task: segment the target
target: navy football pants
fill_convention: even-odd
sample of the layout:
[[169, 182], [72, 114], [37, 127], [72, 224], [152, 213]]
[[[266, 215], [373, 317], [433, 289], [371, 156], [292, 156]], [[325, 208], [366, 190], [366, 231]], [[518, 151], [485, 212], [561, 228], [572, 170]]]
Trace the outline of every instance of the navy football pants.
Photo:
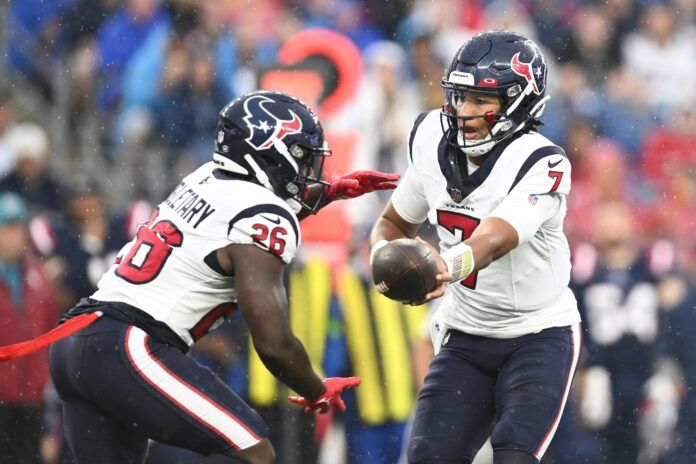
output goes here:
[[568, 394], [580, 351], [580, 326], [558, 327], [512, 339], [497, 339], [475, 336], [450, 330], [440, 351], [432, 361], [423, 388], [419, 394], [416, 413], [408, 447], [409, 463], [470, 463], [487, 438], [490, 437], [494, 451], [512, 450], [521, 451], [540, 459], [549, 445], [558, 425]]
[[50, 350], [50, 367], [53, 381], [63, 403], [63, 415], [66, 438], [78, 464], [132, 464], [144, 462], [148, 439], [189, 449], [204, 455], [220, 454], [234, 457], [235, 451], [253, 446], [268, 435], [267, 427], [258, 415], [211, 371], [177, 349], [153, 339], [137, 327], [104, 316], [87, 328], [54, 344]]

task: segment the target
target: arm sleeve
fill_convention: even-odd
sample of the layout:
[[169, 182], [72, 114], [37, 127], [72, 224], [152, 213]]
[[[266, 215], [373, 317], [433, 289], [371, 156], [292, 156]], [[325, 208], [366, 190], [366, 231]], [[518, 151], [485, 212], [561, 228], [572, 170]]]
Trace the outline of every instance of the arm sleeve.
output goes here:
[[518, 233], [519, 245], [531, 239], [542, 225], [556, 215], [562, 206], [563, 200], [559, 195], [553, 194], [538, 195], [519, 192], [513, 192], [505, 198], [501, 204], [499, 204], [489, 216], [501, 218], [513, 226]]
[[413, 224], [419, 224], [425, 221], [429, 210], [429, 206], [426, 200], [420, 176], [413, 165], [410, 165], [391, 197], [392, 204], [397, 213], [406, 221]]

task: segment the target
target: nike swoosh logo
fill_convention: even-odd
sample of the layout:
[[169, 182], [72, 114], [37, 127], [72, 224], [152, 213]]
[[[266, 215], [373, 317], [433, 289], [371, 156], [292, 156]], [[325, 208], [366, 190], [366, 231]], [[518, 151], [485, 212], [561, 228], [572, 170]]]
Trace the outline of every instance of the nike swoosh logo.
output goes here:
[[275, 219], [272, 219], [264, 215], [261, 215], [261, 217], [262, 217], [270, 222], [274, 223], [275, 224], [280, 224], [280, 218], [276, 217]]
[[554, 163], [553, 164], [550, 159], [548, 162], [548, 166], [549, 168], [553, 168], [559, 164], [564, 160], [562, 158], [560, 159]]

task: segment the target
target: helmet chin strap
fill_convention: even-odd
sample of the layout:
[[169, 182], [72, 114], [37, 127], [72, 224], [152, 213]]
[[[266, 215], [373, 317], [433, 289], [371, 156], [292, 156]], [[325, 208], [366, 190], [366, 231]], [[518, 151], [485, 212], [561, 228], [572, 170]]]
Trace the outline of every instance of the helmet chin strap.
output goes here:
[[217, 164], [223, 169], [227, 171], [239, 174], [246, 175], [250, 174], [248, 170], [242, 166], [228, 158], [224, 156], [214, 152], [213, 157], [213, 161]]
[[274, 147], [293, 167], [296, 173], [300, 172], [299, 171], [299, 167], [292, 155], [291, 155], [287, 146], [284, 142], [276, 137], [272, 137], [271, 141]]
[[[252, 169], [257, 180], [267, 189], [275, 193], [275, 190], [271, 184], [268, 175], [261, 168], [250, 154], [246, 154], [244, 158]], [[300, 171], [297, 163], [293, 158], [289, 152], [287, 145], [274, 136], [271, 140], [275, 149], [291, 164], [296, 173]], [[293, 204], [289, 205], [294, 208]], [[298, 202], [298, 206], [301, 208]]]
[[261, 184], [270, 191], [275, 193], [274, 189], [270, 182], [268, 175], [263, 171], [250, 154], [245, 154], [244, 158], [254, 171], [254, 175]]
[[288, 198], [284, 201], [288, 204], [295, 214], [298, 214], [302, 209], [302, 205], [296, 199], [292, 198]]

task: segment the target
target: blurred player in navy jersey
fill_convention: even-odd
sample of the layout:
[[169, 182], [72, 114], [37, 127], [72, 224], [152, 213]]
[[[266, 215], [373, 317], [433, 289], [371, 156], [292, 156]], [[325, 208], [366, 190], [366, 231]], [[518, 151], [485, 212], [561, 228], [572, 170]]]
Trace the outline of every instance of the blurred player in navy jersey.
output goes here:
[[132, 202], [125, 214], [114, 214], [109, 208], [106, 196], [99, 185], [84, 178], [76, 178], [67, 189], [64, 215], [44, 215], [34, 218], [30, 225], [31, 238], [34, 246], [45, 259], [55, 278], [60, 294], [61, 310], [68, 310], [82, 297], [96, 291], [99, 279], [111, 266], [116, 255], [124, 243], [132, 239], [137, 231], [138, 224], [147, 220], [153, 207], [145, 201]]
[[675, 389], [681, 393], [677, 422], [674, 432], [673, 440], [666, 455], [659, 462], [666, 464], [690, 464], [696, 454], [696, 417], [694, 413], [696, 409], [696, 390], [690, 386], [696, 385], [696, 351], [693, 344], [696, 339], [696, 277], [693, 267], [682, 276], [672, 276], [664, 281], [661, 287], [661, 293], [670, 293], [672, 301], [665, 314], [662, 335], [662, 354], [668, 356], [676, 361], [680, 369], [680, 377], [676, 383]]
[[220, 324], [223, 318], [241, 309], [258, 354], [270, 371], [301, 396], [290, 399], [309, 411], [345, 410], [340, 391], [359, 384], [360, 378], [320, 378], [313, 370], [304, 348], [290, 329], [283, 276], [284, 266], [292, 261], [300, 244], [299, 220], [336, 199], [355, 197], [374, 190], [393, 188], [397, 176], [362, 170], [327, 182], [321, 180], [324, 159], [330, 154], [318, 118], [306, 104], [282, 93], [264, 91], [247, 94], [231, 102], [220, 112], [213, 159], [188, 175], [158, 207], [132, 240], [121, 249], [114, 264], [98, 282], [98, 290], [69, 311], [64, 320], [98, 311], [102, 316], [86, 328], [52, 345], [50, 356], [51, 373], [62, 402], [67, 441], [78, 463], [141, 463], [145, 457], [148, 439], [192, 450], [202, 455], [227, 455], [229, 462], [273, 463], [274, 453], [262, 418], [209, 370], [185, 354], [192, 344]]
[[371, 237], [372, 253], [392, 239], [414, 237], [425, 219], [437, 227], [441, 250], [432, 250], [439, 262], [438, 287], [426, 296], [426, 300], [445, 296], [433, 320], [433, 339], [436, 353], [419, 396], [407, 457], [410, 463], [470, 463], [487, 438], [491, 437], [495, 464], [529, 464], [539, 462], [554, 436], [569, 392], [580, 350], [579, 314], [576, 301], [568, 285], [570, 274], [570, 253], [563, 229], [571, 166], [563, 150], [535, 131], [546, 100], [546, 63], [537, 44], [516, 33], [495, 29], [477, 34], [458, 50], [442, 81], [446, 99], [442, 109], [423, 113], [416, 120], [409, 139], [408, 170], [373, 229]]
[[594, 247], [584, 244], [578, 246], [574, 254], [573, 282], [587, 330], [586, 343], [588, 358], [584, 369], [603, 369], [597, 373], [606, 375], [610, 382], [611, 414], [606, 426], [600, 433], [606, 444], [607, 459], [611, 462], [637, 462], [640, 449], [639, 423], [642, 406], [645, 401], [646, 383], [653, 373], [657, 352], [657, 339], [659, 332], [659, 300], [657, 284], [661, 271], [656, 265], [655, 254], [646, 252], [639, 243], [634, 219], [628, 206], [615, 203], [598, 205], [595, 210]]

